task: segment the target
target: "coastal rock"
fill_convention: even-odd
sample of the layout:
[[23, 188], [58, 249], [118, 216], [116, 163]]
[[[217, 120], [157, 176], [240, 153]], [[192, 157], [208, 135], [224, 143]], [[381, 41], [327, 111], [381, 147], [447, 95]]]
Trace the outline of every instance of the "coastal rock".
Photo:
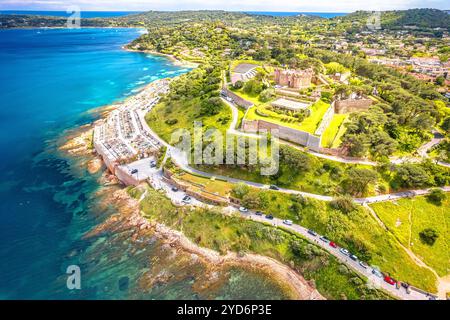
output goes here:
[[90, 174], [94, 174], [96, 173], [102, 168], [103, 164], [101, 159], [100, 158], [96, 158], [91, 160], [87, 163], [87, 169]]

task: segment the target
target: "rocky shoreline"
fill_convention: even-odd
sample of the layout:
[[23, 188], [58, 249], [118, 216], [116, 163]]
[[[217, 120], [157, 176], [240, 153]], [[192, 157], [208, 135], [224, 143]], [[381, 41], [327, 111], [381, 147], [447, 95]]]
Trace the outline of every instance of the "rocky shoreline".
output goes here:
[[[301, 276], [296, 271], [274, 259], [259, 255], [253, 254], [240, 255], [230, 252], [223, 256], [213, 250], [197, 246], [180, 232], [171, 229], [162, 224], [148, 221], [141, 214], [138, 201], [129, 196], [125, 189], [121, 187], [116, 177], [108, 172], [101, 160], [92, 147], [92, 135], [93, 125], [85, 125], [76, 132], [72, 132], [65, 143], [59, 148], [66, 156], [78, 158], [80, 164], [91, 174], [100, 174], [98, 181], [102, 187], [99, 193], [107, 194], [103, 202], [105, 206], [112, 205], [117, 208], [118, 214], [113, 215], [104, 222], [85, 235], [85, 239], [107, 232], [113, 232], [124, 229], [133, 230], [133, 239], [137, 240], [143, 236], [151, 234], [177, 252], [191, 255], [193, 260], [199, 260], [211, 270], [236, 267], [258, 272], [263, 274], [283, 287], [289, 299], [308, 300], [321, 300], [325, 298]], [[101, 115], [105, 115], [115, 107], [107, 106], [96, 110]]]
[[122, 49], [123, 49], [130, 52], [136, 52], [149, 54], [168, 58], [174, 65], [182, 67], [195, 68], [199, 67], [197, 63], [196, 63], [180, 59], [170, 54], [166, 54], [159, 52], [151, 50], [140, 50], [132, 48], [131, 48], [127, 45], [128, 46], [123, 46]]
[[107, 198], [106, 203], [113, 203], [118, 209], [120, 213], [111, 217], [104, 224], [100, 225], [85, 236], [87, 238], [94, 237], [106, 231], [122, 229], [133, 229], [134, 231], [132, 238], [136, 240], [150, 234], [155, 236], [161, 241], [172, 249], [176, 253], [181, 250], [184, 254], [190, 254], [192, 259], [208, 266], [210, 273], [218, 269], [226, 269], [232, 267], [238, 267], [264, 274], [282, 286], [286, 292], [290, 299], [305, 300], [323, 300], [324, 298], [318, 291], [310, 286], [307, 281], [292, 269], [273, 259], [255, 254], [250, 254], [240, 255], [230, 252], [225, 255], [221, 255], [216, 251], [201, 247], [196, 245], [180, 232], [171, 229], [162, 224], [155, 222], [151, 222], [143, 217], [140, 212], [138, 201], [130, 197], [124, 189], [119, 189], [114, 192]]

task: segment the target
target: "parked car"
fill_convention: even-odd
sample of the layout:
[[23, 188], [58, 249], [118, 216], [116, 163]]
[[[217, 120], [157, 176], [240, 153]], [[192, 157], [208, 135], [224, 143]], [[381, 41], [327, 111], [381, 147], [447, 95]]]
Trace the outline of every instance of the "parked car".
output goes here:
[[247, 213], [248, 211], [248, 209], [244, 207], [240, 207], [239, 210], [241, 213]]
[[401, 287], [405, 288], [406, 293], [409, 294], [411, 293], [411, 289], [409, 284], [404, 282], [401, 282]]
[[344, 255], [349, 256], [350, 254], [348, 250], [343, 248], [342, 247], [339, 251]]
[[368, 269], [368, 265], [364, 262], [363, 261], [359, 261], [359, 265], [365, 269]]
[[385, 277], [384, 275], [384, 281], [387, 283], [391, 285], [395, 285], [396, 281], [394, 280], [390, 277], [386, 275]]
[[357, 261], [358, 261], [358, 259], [356, 255], [352, 254], [351, 253], [350, 257], [352, 260]]
[[293, 225], [293, 222], [290, 220], [285, 220], [282, 222], [286, 225], [291, 226]]
[[133, 169], [132, 171], [131, 169], [131, 174], [135, 174], [138, 173], [138, 169]]
[[313, 236], [317, 236], [317, 233], [314, 231], [309, 229], [307, 232], [311, 235]]
[[324, 236], [321, 236], [319, 239], [326, 243], [329, 243], [331, 241], [329, 239]]
[[280, 190], [278, 189], [280, 188], [275, 185], [270, 185], [269, 189], [274, 190]]
[[337, 244], [331, 241], [330, 240], [329, 244], [331, 247], [336, 248], [338, 247]]
[[263, 214], [261, 211], [257, 211], [256, 210], [255, 215], [260, 216], [264, 215]]
[[174, 192], [178, 192], [180, 190], [176, 187], [173, 187], [170, 189]]
[[381, 278], [383, 278], [383, 275], [382, 274], [378, 269], [374, 268], [372, 270], [372, 274], [373, 274], [378, 277]]
[[270, 215], [266, 215], [265, 218], [269, 220], [273, 220], [274, 219], [273, 215], [269, 214]]
[[187, 196], [183, 197], [182, 202], [188, 204], [190, 204], [192, 200], [191, 197], [190, 197], [186, 195]]

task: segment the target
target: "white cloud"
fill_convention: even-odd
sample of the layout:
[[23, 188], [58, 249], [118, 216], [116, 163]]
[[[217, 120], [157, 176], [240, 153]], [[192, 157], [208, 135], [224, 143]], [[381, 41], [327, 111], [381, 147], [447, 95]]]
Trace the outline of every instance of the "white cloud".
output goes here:
[[420, 7], [430, 7], [444, 9], [450, 9], [446, 0], [428, 0], [424, 1], [416, 0], [385, 0], [369, 1], [365, 2], [357, 0], [317, 0], [313, 1], [295, 0], [181, 0], [59, 0], [1, 0], [0, 5], [0, 9], [45, 10], [63, 10], [72, 5], [77, 5], [83, 10], [137, 11], [152, 10], [186, 10], [209, 9], [217, 9], [233, 11], [277, 11], [316, 12], [351, 12], [357, 10], [378, 10], [401, 9]]

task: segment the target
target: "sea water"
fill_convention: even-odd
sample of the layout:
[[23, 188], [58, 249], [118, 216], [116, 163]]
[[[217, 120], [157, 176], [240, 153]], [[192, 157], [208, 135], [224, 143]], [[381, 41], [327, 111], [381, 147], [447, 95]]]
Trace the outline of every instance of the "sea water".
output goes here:
[[[94, 121], [97, 115], [89, 111], [125, 98], [141, 86], [154, 80], [186, 73], [189, 69], [174, 65], [164, 57], [125, 51], [121, 47], [139, 36], [141, 29], [28, 29], [28, 30], [0, 30], [0, 270], [0, 299], [112, 299], [233, 298], [283, 298], [284, 294], [280, 288], [258, 274], [237, 268], [224, 271], [223, 283], [212, 292], [195, 290], [194, 284], [200, 280], [206, 266], [193, 264], [189, 256], [168, 257], [163, 245], [155, 238], [131, 241], [126, 230], [119, 232], [106, 232], [85, 240], [84, 235], [106, 220], [114, 212], [114, 208], [98, 209], [99, 176], [88, 174], [82, 162], [61, 157], [56, 147], [70, 130]], [[81, 269], [81, 289], [69, 290], [66, 285], [66, 268], [74, 263]], [[154, 269], [157, 265], [166, 281], [146, 282], [142, 277]]]

